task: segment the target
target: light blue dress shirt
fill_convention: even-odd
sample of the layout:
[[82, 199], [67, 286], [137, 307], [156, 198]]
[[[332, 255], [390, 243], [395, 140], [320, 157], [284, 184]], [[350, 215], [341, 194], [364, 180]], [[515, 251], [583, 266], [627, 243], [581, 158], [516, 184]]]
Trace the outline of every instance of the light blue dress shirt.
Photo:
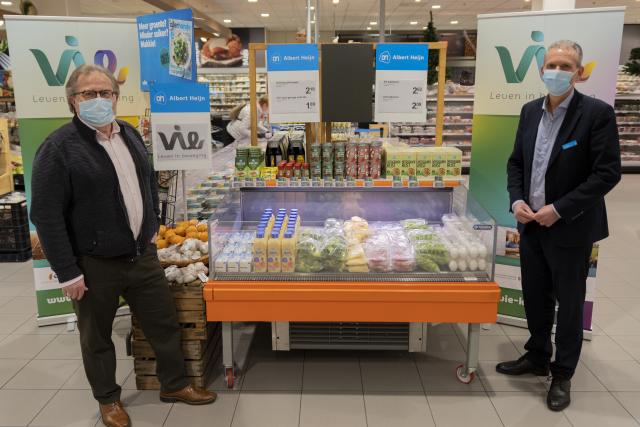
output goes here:
[[[541, 119], [539, 123], [532, 166], [532, 170], [529, 197], [529, 204], [534, 213], [546, 205], [545, 182], [545, 178], [551, 153], [567, 111], [569, 105], [574, 95], [573, 89], [571, 94], [560, 104], [556, 108], [554, 112], [549, 111], [547, 106], [548, 98], [545, 98], [542, 107], [544, 111]], [[519, 200], [513, 203], [513, 208], [522, 201]], [[554, 210], [559, 217], [557, 210], [553, 207]]]

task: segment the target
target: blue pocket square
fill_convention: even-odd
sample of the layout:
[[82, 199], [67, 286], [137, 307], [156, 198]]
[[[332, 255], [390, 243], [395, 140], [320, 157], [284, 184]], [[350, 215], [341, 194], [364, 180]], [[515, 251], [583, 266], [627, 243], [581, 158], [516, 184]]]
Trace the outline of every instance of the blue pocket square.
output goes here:
[[578, 144], [576, 140], [573, 140], [569, 142], [562, 145], [562, 149], [565, 150], [569, 149], [573, 147], [577, 146], [577, 143]]

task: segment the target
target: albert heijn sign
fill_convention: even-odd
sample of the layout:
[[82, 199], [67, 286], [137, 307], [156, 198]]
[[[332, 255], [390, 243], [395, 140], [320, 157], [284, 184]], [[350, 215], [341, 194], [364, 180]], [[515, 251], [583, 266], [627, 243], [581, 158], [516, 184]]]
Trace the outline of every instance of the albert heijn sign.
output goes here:
[[207, 84], [186, 83], [160, 84], [151, 86], [151, 118], [154, 166], [156, 170], [211, 169], [211, 133], [209, 88]]

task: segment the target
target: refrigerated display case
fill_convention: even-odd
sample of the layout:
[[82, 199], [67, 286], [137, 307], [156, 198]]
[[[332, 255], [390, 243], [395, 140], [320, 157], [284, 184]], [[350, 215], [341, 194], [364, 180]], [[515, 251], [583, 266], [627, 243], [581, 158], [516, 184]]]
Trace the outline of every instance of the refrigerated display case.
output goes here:
[[[365, 348], [354, 345], [354, 328], [370, 342], [366, 348], [406, 348], [410, 351], [426, 351], [426, 322], [469, 323], [467, 358], [455, 373], [465, 384], [473, 380], [477, 366], [480, 323], [495, 323], [500, 290], [494, 279], [494, 261], [496, 234], [495, 220], [467, 193], [466, 187], [459, 185], [453, 187], [369, 188], [365, 187], [339, 188], [285, 187], [261, 188], [244, 187], [234, 191], [232, 202], [226, 213], [210, 222], [210, 276], [204, 292], [208, 321], [223, 322], [223, 361], [228, 386], [233, 387], [235, 375], [232, 322], [271, 322], [273, 327], [274, 349], [317, 348], [327, 343], [326, 331], [336, 327], [345, 333], [332, 348]], [[271, 249], [264, 240], [261, 221], [266, 209], [284, 209], [294, 219], [291, 209], [297, 210], [298, 225], [294, 227], [294, 252], [284, 271], [262, 265], [260, 247]], [[288, 237], [273, 233], [269, 241], [280, 245], [283, 256], [286, 243], [275, 241]], [[393, 335], [407, 338], [393, 341]], [[295, 341], [301, 330], [303, 340]]]

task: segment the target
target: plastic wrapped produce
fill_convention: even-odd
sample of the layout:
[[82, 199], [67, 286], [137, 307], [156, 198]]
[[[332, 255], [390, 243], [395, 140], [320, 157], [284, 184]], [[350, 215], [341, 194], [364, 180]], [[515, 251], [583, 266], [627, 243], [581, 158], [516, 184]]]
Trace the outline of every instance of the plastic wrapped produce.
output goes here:
[[321, 254], [324, 270], [337, 272], [343, 270], [347, 259], [347, 241], [343, 236], [336, 234], [330, 234], [325, 240], [321, 249]]
[[428, 257], [432, 259], [436, 263], [440, 266], [447, 266], [450, 260], [450, 255], [446, 247], [442, 242], [438, 241], [421, 241], [415, 243], [415, 248], [416, 254]]
[[323, 235], [321, 230], [316, 229], [303, 229], [300, 234], [297, 243], [296, 270], [298, 272], [310, 273], [323, 271], [323, 256], [321, 252]]
[[432, 241], [438, 239], [437, 235], [431, 230], [418, 228], [419, 229], [409, 229], [407, 232], [407, 237], [412, 241]]
[[406, 219], [401, 221], [401, 223], [402, 227], [406, 230], [417, 229], [428, 229], [427, 221], [423, 219], [417, 218], [419, 219]]
[[390, 246], [389, 251], [390, 262], [392, 271], [401, 272], [407, 272], [414, 271], [416, 267], [416, 260], [414, 251], [410, 241], [405, 237], [401, 235], [390, 236], [389, 242]]
[[367, 257], [369, 269], [376, 272], [386, 272], [391, 271], [389, 252], [389, 241], [385, 233], [379, 233], [366, 240], [364, 247], [366, 257]]
[[434, 272], [436, 273], [440, 271], [438, 264], [431, 259], [427, 254], [416, 253], [416, 263], [418, 267], [422, 270], [426, 272]]

